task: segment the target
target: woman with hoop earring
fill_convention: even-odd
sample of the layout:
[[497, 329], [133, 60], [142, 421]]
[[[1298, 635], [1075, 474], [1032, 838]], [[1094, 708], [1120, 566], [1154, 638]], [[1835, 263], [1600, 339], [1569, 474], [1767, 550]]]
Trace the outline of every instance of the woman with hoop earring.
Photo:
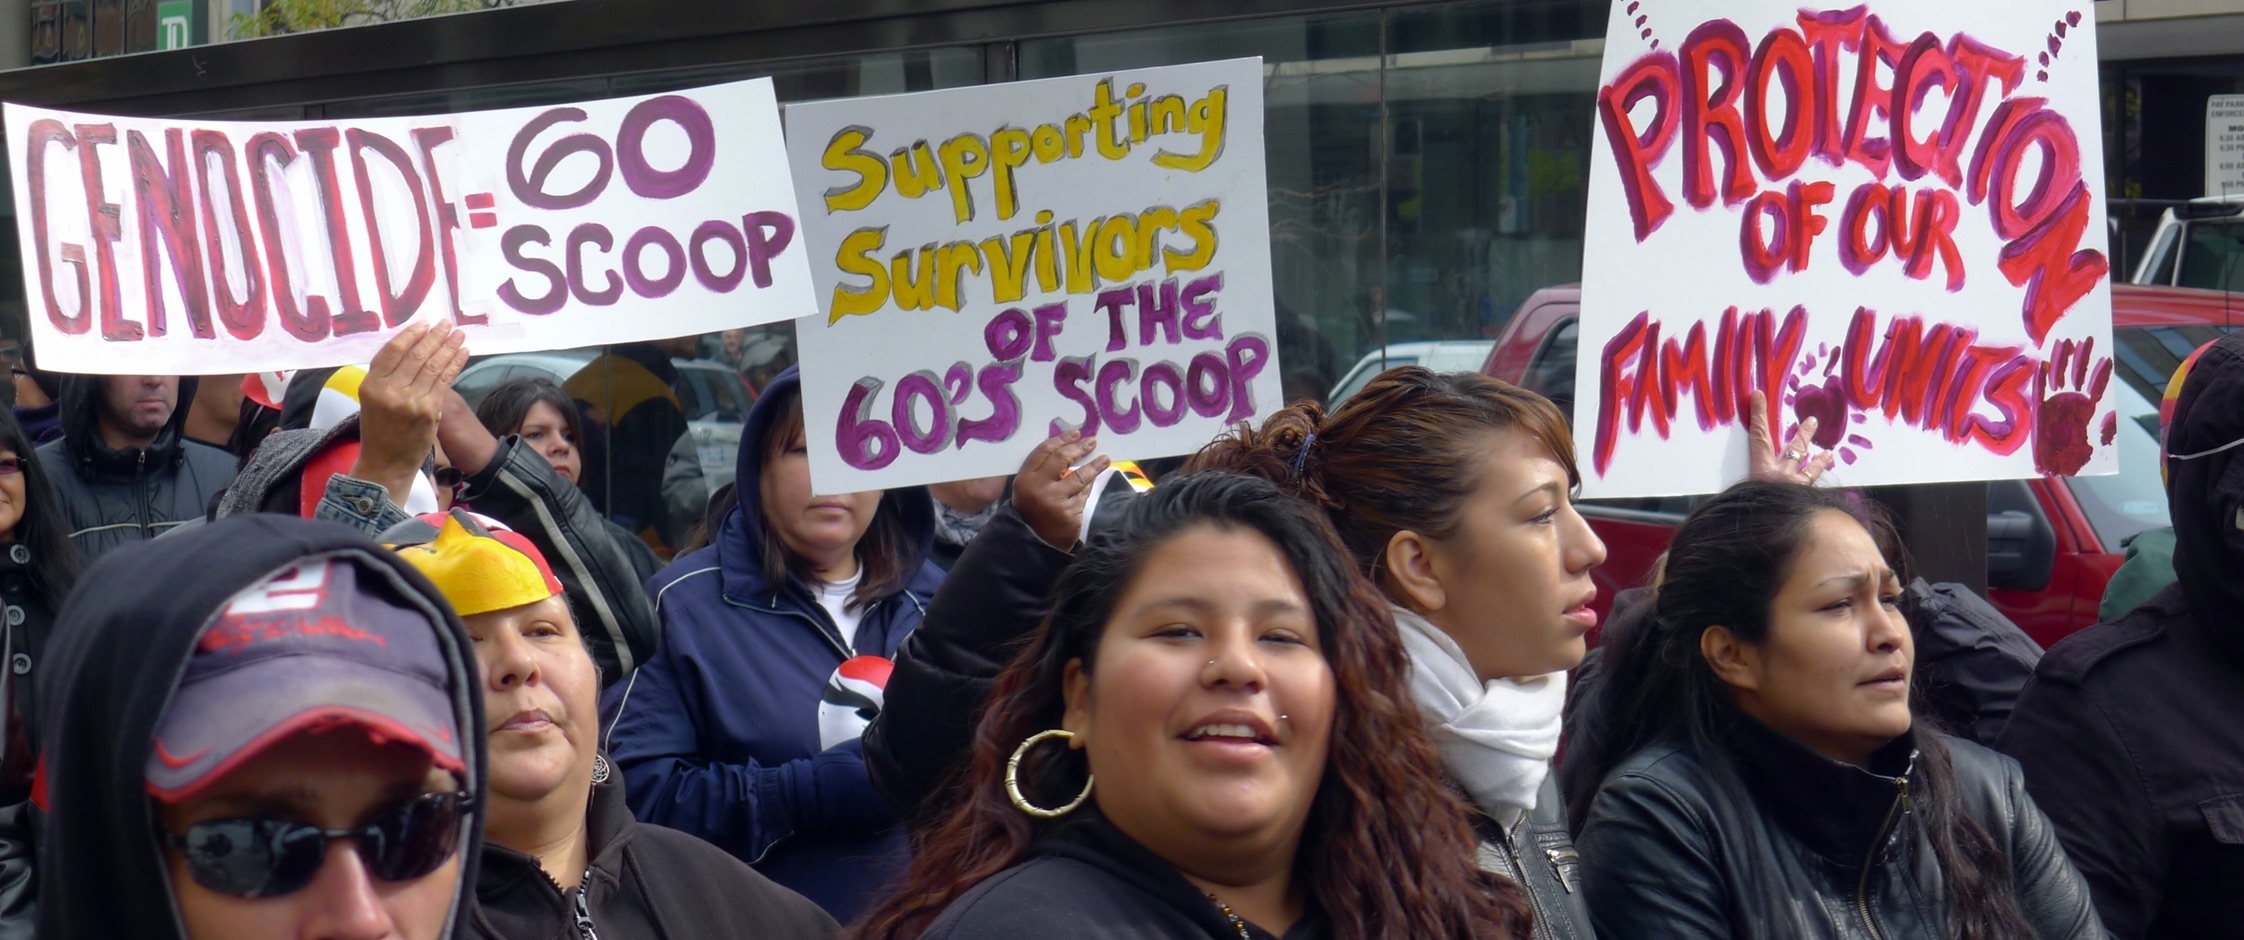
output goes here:
[[1210, 472], [1169, 481], [1128, 505], [1119, 526], [1094, 534], [1060, 580], [1051, 616], [997, 682], [978, 728], [964, 798], [920, 841], [907, 882], [860, 929], [867, 939], [1208, 937], [1217, 940], [1526, 937], [1529, 917], [1518, 886], [1477, 870], [1466, 806], [1441, 781], [1439, 760], [1409, 702], [1405, 655], [1379, 600], [1319, 513], [1262, 479]]

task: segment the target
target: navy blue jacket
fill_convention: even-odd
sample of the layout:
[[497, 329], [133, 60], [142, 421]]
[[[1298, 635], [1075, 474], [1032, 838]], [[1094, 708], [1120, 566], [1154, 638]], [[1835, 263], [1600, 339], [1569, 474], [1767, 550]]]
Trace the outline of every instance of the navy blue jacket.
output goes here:
[[901, 822], [872, 785], [858, 740], [821, 751], [818, 711], [828, 680], [851, 653], [889, 657], [917, 624], [943, 575], [925, 558], [933, 540], [934, 502], [923, 487], [885, 493], [878, 512], [902, 514], [915, 549], [915, 574], [904, 591], [872, 603], [858, 626], [855, 651], [845, 650], [832, 619], [801, 584], [767, 584], [761, 574], [760, 443], [779, 409], [768, 406], [798, 381], [792, 368], [774, 381], [750, 413], [742, 434], [737, 476], [741, 505], [727, 516], [710, 546], [679, 558], [647, 582], [663, 632], [656, 653], [627, 682], [610, 688], [603, 701], [608, 752], [625, 777], [628, 800], [639, 820], [690, 832], [749, 862], [770, 879], [813, 900], [844, 924], [856, 918], [897, 881], [907, 860]]

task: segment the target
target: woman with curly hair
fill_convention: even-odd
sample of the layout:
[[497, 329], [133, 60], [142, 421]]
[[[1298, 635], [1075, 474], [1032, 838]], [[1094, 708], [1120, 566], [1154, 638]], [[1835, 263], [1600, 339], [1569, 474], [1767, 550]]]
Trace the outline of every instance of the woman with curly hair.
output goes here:
[[1210, 445], [1191, 460], [1190, 469], [1236, 471], [1263, 477], [1322, 509], [1362, 572], [1378, 586], [1410, 660], [1408, 690], [1442, 759], [1442, 775], [1473, 804], [1480, 865], [1525, 887], [1539, 939], [1578, 940], [1592, 936], [1565, 809], [1551, 763], [1558, 749], [1569, 671], [1585, 657], [1585, 634], [1597, 625], [1591, 572], [1606, 558], [1605, 546], [1572, 504], [1579, 477], [1566, 417], [1542, 396], [1476, 373], [1445, 374], [1411, 366], [1389, 369], [1332, 413], [1301, 401]]
[[999, 679], [978, 729], [963, 800], [921, 840], [905, 887], [872, 915], [861, 936], [883, 940], [1038, 937], [1381, 938], [1525, 937], [1528, 908], [1516, 885], [1476, 870], [1465, 805], [1440, 783], [1439, 761], [1408, 701], [1406, 657], [1375, 593], [1315, 511], [1264, 480], [1220, 472], [1177, 479], [1132, 502], [1118, 527], [1094, 535], [1061, 579], [1051, 616]]

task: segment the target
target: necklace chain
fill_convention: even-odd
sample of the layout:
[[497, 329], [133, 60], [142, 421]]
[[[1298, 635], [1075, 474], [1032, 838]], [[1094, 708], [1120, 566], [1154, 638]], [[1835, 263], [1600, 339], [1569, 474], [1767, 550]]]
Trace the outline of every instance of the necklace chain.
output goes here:
[[1231, 907], [1213, 894], [1204, 892], [1205, 896], [1219, 908], [1241, 940], [1253, 940], [1245, 922], [1233, 911]]

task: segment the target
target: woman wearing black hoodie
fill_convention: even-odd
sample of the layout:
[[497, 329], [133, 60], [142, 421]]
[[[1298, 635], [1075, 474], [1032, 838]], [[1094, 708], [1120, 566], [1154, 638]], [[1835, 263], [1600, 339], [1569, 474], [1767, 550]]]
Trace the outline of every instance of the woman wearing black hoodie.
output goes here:
[[[236, 940], [264, 940], [250, 915], [295, 914], [305, 927], [348, 914], [361, 934], [392, 928], [411, 939], [450, 938], [465, 919], [481, 843], [485, 755], [482, 711], [471, 644], [460, 621], [426, 578], [364, 536], [334, 524], [256, 514], [111, 552], [86, 574], [105, 590], [79, 592], [64, 609], [38, 685], [47, 821], [39, 859], [42, 879], [39, 937], [117, 940], [199, 940], [222, 933]], [[333, 749], [358, 740], [353, 761], [293, 765], [303, 786], [273, 797], [238, 799], [227, 810], [196, 806], [293, 742]], [[388, 841], [354, 828], [348, 844], [301, 826], [333, 830], [381, 825]], [[306, 850], [269, 859], [247, 846], [302, 845]], [[339, 676], [374, 677], [343, 699]], [[223, 928], [198, 929], [213, 910], [231, 914]], [[259, 826], [229, 839], [226, 825], [246, 817]], [[229, 689], [229, 675], [254, 681]]]

